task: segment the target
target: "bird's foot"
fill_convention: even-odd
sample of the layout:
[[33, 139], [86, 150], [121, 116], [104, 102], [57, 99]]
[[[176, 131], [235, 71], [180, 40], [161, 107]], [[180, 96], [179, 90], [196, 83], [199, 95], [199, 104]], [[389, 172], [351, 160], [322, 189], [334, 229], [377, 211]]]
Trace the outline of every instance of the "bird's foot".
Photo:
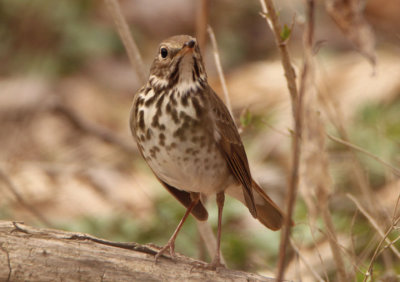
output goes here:
[[170, 257], [173, 258], [176, 256], [175, 253], [175, 246], [174, 241], [168, 241], [168, 243], [162, 248], [161, 248], [155, 256], [155, 262], [157, 262], [160, 256], [164, 255], [164, 254], [168, 249], [169, 251]]
[[222, 269], [226, 268], [226, 265], [222, 263], [219, 257], [215, 257], [212, 262], [206, 265], [205, 268], [211, 270], [215, 270]]
[[209, 270], [214, 270], [218, 271], [220, 269], [224, 269], [227, 267], [221, 262], [220, 258], [216, 257], [215, 257], [211, 263], [206, 263], [198, 261], [192, 262], [192, 270], [195, 268], [197, 268]]

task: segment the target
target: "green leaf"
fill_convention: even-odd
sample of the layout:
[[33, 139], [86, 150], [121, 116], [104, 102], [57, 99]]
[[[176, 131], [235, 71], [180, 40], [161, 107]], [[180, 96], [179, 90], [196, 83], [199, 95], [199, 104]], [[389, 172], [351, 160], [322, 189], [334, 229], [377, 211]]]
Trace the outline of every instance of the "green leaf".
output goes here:
[[285, 41], [290, 37], [291, 33], [291, 29], [285, 24], [282, 31], [281, 32], [280, 36], [283, 42], [284, 41]]
[[247, 109], [241, 114], [240, 119], [241, 124], [243, 127], [247, 127], [252, 121], [253, 117], [249, 110]]

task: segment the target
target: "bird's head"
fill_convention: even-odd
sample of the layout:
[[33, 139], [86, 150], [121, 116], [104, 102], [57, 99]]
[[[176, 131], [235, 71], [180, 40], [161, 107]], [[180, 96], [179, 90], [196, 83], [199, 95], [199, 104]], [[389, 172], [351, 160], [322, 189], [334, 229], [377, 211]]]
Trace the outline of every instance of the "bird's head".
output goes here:
[[199, 47], [195, 38], [188, 35], [177, 35], [164, 40], [159, 46], [158, 50], [151, 67], [149, 81], [153, 87], [166, 88], [179, 87], [183, 89], [188, 87], [188, 89], [200, 86], [207, 81], [206, 74]]

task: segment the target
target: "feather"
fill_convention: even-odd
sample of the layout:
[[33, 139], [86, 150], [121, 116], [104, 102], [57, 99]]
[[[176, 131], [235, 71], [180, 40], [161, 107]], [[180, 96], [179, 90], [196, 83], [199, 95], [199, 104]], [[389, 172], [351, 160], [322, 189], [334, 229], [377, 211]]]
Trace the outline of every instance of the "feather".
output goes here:
[[219, 148], [227, 163], [230, 170], [237, 180], [238, 182], [242, 184], [244, 197], [248, 208], [253, 217], [257, 217], [257, 213], [252, 190], [252, 179], [246, 154], [238, 131], [234, 121], [225, 105], [222, 101], [212, 89], [208, 87], [207, 93], [206, 97], [210, 99], [209, 104], [211, 108], [210, 114], [212, 115], [210, 118], [214, 126], [210, 129], [215, 131], [214, 135], [219, 137], [215, 138]]

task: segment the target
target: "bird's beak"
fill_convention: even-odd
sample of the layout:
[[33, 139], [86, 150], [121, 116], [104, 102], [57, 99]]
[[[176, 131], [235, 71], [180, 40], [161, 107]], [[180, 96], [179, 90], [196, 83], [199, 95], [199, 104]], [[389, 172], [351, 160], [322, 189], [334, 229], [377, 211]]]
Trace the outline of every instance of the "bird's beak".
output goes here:
[[194, 41], [193, 39], [189, 41], [184, 44], [184, 47], [189, 47], [187, 48], [193, 49], [196, 43], [195, 40]]
[[195, 45], [196, 45], [196, 41], [192, 39], [193, 40], [190, 40], [184, 43], [183, 47], [182, 48], [179, 52], [179, 54], [183, 56], [187, 54], [188, 53], [193, 53]]

